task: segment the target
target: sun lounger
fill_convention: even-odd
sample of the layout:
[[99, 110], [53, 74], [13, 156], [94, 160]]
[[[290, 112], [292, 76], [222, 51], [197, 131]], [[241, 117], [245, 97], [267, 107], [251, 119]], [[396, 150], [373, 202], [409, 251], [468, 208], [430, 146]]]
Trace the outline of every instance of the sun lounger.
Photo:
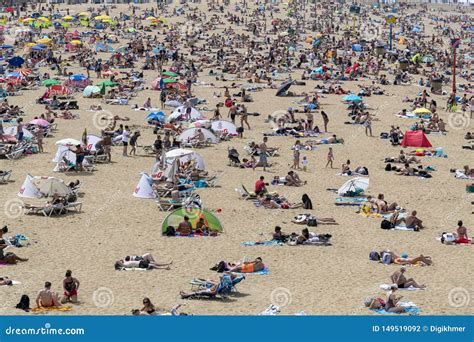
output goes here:
[[64, 206], [64, 210], [74, 210], [76, 212], [81, 212], [82, 210], [82, 202], [72, 202], [70, 203], [69, 203]]

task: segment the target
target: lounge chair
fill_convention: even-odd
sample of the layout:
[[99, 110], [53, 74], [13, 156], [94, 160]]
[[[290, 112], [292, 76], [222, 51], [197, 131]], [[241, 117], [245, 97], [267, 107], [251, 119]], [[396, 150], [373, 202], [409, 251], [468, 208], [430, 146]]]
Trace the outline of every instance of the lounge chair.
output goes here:
[[[222, 299], [226, 299], [233, 293], [237, 292], [236, 285], [246, 278], [243, 276], [236, 277], [232, 279], [230, 274], [224, 274], [221, 279], [217, 287], [214, 291], [207, 292], [195, 295], [190, 297], [190, 299], [209, 298], [215, 298], [219, 295]], [[211, 281], [203, 279], [196, 278], [190, 281], [192, 291], [197, 291], [209, 289], [213, 288], [216, 285]]]
[[82, 210], [82, 202], [72, 202], [70, 203], [69, 203], [64, 206], [64, 210], [73, 210], [77, 212], [81, 212]]
[[9, 171], [5, 171], [0, 174], [0, 184], [4, 184], [8, 183], [12, 173], [12, 170], [7, 170]]
[[41, 206], [32, 205], [25, 203], [24, 202], [22, 208], [23, 208], [26, 215], [31, 214], [42, 214], [46, 217], [50, 217], [54, 215], [61, 215], [64, 211], [64, 205], [60, 204], [56, 204], [54, 205], [50, 204], [46, 204]]

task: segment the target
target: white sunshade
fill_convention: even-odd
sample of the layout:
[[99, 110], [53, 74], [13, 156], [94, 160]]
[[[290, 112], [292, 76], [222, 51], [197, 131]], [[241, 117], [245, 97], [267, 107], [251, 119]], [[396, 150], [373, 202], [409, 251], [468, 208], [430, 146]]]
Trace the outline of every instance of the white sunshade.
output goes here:
[[177, 140], [179, 141], [186, 142], [190, 141], [193, 137], [197, 136], [199, 132], [198, 131], [199, 129], [203, 133], [205, 141], [209, 141], [213, 143], [218, 143], [219, 139], [210, 131], [206, 129], [202, 128], [190, 128], [188, 129], [187, 129], [178, 136]]
[[237, 135], [237, 127], [232, 123], [228, 121], [220, 120], [216, 121], [214, 121], [211, 126], [211, 127], [213, 131], [221, 133], [222, 132], [226, 132], [231, 135]]
[[67, 139], [63, 139], [56, 142], [55, 145], [74, 146], [78, 145], [82, 145], [82, 142], [78, 140], [71, 138], [65, 138]]
[[357, 189], [361, 189], [365, 191], [368, 188], [369, 184], [369, 178], [358, 177], [356, 178], [351, 179], [344, 183], [338, 191], [338, 195], [342, 195], [341, 196], [345, 194], [349, 191], [356, 191]]

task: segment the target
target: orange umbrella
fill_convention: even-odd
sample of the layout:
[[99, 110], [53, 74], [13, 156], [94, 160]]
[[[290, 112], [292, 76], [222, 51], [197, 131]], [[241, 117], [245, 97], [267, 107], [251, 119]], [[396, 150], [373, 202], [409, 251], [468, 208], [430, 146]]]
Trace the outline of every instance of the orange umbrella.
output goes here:
[[27, 68], [17, 68], [19, 69], [15, 70], [23, 76], [26, 76], [30, 74], [31, 74], [31, 70]]

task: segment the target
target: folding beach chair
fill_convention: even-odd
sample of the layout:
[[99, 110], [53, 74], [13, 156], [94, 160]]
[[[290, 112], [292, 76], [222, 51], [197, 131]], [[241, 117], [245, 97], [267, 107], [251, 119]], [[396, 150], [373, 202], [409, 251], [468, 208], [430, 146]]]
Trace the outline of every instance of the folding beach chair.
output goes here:
[[2, 171], [0, 174], [0, 184], [4, 184], [8, 183], [12, 173], [12, 170], [7, 170], [9, 171]]

